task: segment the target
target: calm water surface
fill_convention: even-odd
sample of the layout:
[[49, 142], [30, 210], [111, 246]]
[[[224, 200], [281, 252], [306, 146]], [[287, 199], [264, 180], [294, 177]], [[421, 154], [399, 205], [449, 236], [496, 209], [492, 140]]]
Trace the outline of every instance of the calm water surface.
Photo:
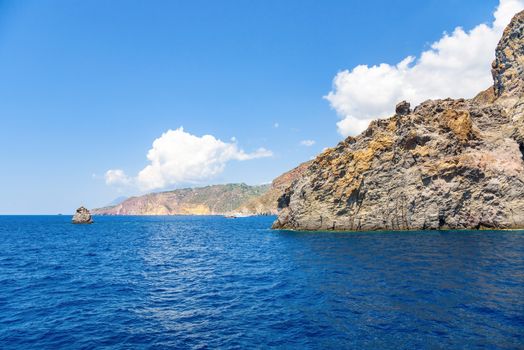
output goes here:
[[315, 233], [268, 231], [273, 217], [229, 219], [217, 217], [97, 217], [95, 225], [72, 226], [69, 216], [0, 216], [0, 349], [161, 348], [293, 348], [297, 349], [342, 348], [377, 349], [524, 348], [524, 232], [509, 232]]

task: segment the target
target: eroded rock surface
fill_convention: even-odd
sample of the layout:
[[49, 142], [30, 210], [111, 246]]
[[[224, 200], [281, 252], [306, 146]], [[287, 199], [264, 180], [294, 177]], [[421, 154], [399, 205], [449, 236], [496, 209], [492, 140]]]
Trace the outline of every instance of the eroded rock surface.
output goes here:
[[406, 102], [407, 101], [402, 101], [396, 105], [395, 111], [397, 115], [406, 115], [410, 113], [411, 111], [410, 107], [410, 103]]
[[90, 213], [89, 210], [82, 206], [76, 210], [76, 212], [72, 219], [72, 223], [75, 224], [91, 224], [93, 221]]
[[399, 104], [393, 117], [373, 122], [366, 131], [356, 137], [349, 137], [333, 148], [325, 151], [315, 159], [301, 177], [296, 180], [279, 199], [280, 213], [272, 228], [311, 230], [379, 230], [524, 228], [524, 37], [524, 11], [514, 17], [499, 43], [493, 68], [494, 86], [469, 100], [461, 99], [428, 100], [411, 111], [408, 103], [403, 102]]

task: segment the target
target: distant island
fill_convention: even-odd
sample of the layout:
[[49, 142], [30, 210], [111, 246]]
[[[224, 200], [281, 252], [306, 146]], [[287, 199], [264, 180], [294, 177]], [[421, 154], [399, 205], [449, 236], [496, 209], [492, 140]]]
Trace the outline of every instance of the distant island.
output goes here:
[[128, 198], [117, 204], [91, 210], [91, 214], [96, 215], [277, 215], [277, 205], [278, 199], [294, 180], [299, 177], [310, 163], [306, 162], [274, 179], [271, 184], [254, 186], [243, 184], [212, 185], [203, 187], [178, 189], [171, 191], [152, 193], [140, 196]]
[[405, 101], [397, 106], [395, 115], [388, 119], [374, 121], [360, 136], [347, 138], [336, 146], [321, 153], [279, 199], [280, 213], [272, 228], [308, 230], [419, 230], [442, 229], [479, 229], [488, 228], [501, 229], [524, 228], [524, 12], [519, 12], [507, 27], [496, 49], [496, 58], [492, 65], [493, 86], [471, 99], [449, 99], [425, 101], [413, 110]]

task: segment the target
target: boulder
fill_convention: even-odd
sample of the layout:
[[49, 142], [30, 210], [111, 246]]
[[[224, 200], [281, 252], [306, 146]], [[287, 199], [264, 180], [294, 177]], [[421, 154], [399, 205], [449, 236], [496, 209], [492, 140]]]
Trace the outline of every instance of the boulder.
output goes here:
[[90, 213], [89, 210], [82, 206], [83, 207], [78, 208], [76, 211], [75, 215], [73, 216], [72, 223], [75, 224], [91, 224], [93, 221]]
[[406, 115], [410, 114], [411, 110], [410, 107], [410, 103], [406, 102], [407, 101], [402, 101], [396, 105], [395, 111], [397, 115]]

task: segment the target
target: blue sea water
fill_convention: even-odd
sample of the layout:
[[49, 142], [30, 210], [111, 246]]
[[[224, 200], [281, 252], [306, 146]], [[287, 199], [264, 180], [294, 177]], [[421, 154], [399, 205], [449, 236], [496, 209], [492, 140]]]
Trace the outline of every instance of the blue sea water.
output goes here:
[[228, 219], [220, 217], [96, 217], [93, 225], [71, 225], [69, 216], [1, 216], [0, 221], [0, 349], [85, 349], [98, 348], [129, 349], [282, 348], [305, 349], [334, 348], [383, 349], [524, 348], [524, 231], [366, 233], [311, 233], [268, 230], [274, 217]]

